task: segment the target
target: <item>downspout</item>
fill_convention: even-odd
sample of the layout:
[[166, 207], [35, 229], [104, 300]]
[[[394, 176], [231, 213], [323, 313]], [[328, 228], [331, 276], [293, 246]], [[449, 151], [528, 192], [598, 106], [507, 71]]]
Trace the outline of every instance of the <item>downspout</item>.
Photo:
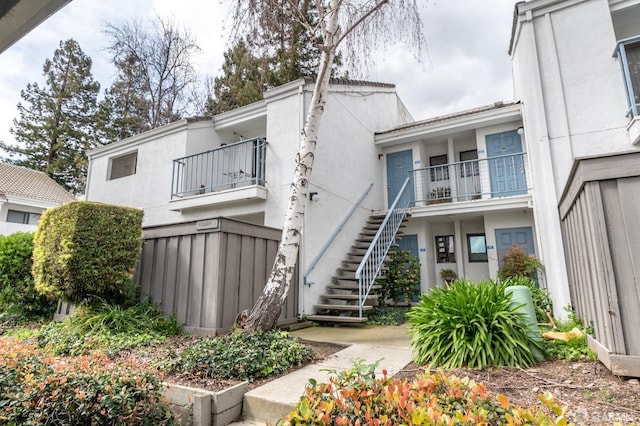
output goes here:
[[[306, 244], [307, 240], [304, 231], [307, 226], [307, 216], [306, 212], [309, 202], [308, 198], [306, 201], [307, 205], [305, 208], [305, 213], [303, 217], [302, 235], [301, 239], [299, 263], [300, 261], [299, 274], [299, 289], [301, 296], [298, 300], [298, 310], [299, 314], [303, 314], [306, 300], [307, 292], [304, 279], [304, 272], [305, 268], [301, 266], [305, 265]], [[303, 79], [301, 84], [298, 88], [298, 102], [299, 106], [298, 133], [299, 136], [298, 149], [300, 144], [300, 138], [304, 125], [305, 117], [304, 86], [307, 80]]]

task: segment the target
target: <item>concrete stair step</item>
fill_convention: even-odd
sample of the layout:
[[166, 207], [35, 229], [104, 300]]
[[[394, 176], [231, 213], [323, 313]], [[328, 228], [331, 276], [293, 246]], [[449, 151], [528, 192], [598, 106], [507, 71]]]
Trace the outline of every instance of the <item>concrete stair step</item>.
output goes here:
[[321, 315], [315, 314], [317, 315], [311, 315], [306, 318], [312, 321], [323, 322], [346, 323], [365, 323], [367, 320], [366, 316], [361, 318], [359, 317], [344, 316], [326, 315]]
[[[343, 290], [358, 291], [359, 289], [359, 285], [355, 284], [333, 284], [331, 285], [327, 285], [326, 288], [339, 290]], [[377, 290], [381, 288], [381, 286], [379, 285], [373, 285], [371, 290]]]
[[[316, 310], [341, 311], [359, 311], [359, 305], [347, 305], [341, 304], [343, 305], [333, 304], [316, 304], [314, 306]], [[366, 305], [361, 308], [364, 310], [369, 310], [373, 309], [373, 306]]]
[[[343, 295], [337, 294], [326, 293], [319, 296], [325, 299], [343, 300], [348, 301], [359, 300], [359, 294], [341, 294]], [[364, 300], [377, 300], [380, 296], [376, 294], [369, 294]]]

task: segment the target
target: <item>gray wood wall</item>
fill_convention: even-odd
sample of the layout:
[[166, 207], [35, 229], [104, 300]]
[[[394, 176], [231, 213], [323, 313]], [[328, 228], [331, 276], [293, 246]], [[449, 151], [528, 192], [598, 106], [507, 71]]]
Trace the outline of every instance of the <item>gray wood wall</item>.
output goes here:
[[[597, 342], [613, 354], [640, 356], [640, 160], [640, 153], [580, 160], [574, 168], [572, 177], [560, 203], [560, 213], [568, 267], [571, 296], [576, 313], [588, 324], [593, 325]], [[637, 369], [640, 371], [640, 358]]]
[[[189, 331], [208, 334], [225, 332], [232, 328], [238, 312], [251, 308], [261, 293], [275, 258], [281, 231], [274, 229], [224, 218], [215, 218], [210, 220], [147, 228], [142, 232], [145, 242], [136, 275], [143, 300], [148, 299], [157, 305], [168, 315], [176, 315], [178, 321]], [[280, 318], [280, 325], [298, 321], [298, 274], [296, 273]]]

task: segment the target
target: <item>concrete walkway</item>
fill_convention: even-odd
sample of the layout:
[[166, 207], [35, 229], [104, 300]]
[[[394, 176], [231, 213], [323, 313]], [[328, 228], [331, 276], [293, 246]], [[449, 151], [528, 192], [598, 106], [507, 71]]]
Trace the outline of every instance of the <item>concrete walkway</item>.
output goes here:
[[283, 418], [293, 409], [303, 393], [310, 378], [314, 378], [319, 382], [326, 382], [329, 376], [328, 372], [322, 370], [328, 369], [341, 371], [351, 369], [353, 359], [363, 359], [365, 364], [372, 364], [381, 359], [375, 374], [382, 376], [382, 369], [387, 370], [388, 375], [396, 374], [412, 360], [410, 346], [410, 341], [406, 325], [396, 326], [366, 326], [312, 327], [292, 332], [293, 335], [305, 340], [327, 342], [349, 345], [348, 347], [315, 364], [309, 365], [252, 390], [245, 394], [243, 406], [244, 421], [235, 423], [232, 425], [275, 425], [279, 419]]

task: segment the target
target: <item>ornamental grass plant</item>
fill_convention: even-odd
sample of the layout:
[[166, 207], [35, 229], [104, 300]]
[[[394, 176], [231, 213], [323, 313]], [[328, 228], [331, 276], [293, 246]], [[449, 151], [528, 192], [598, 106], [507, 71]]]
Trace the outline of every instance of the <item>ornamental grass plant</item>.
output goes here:
[[510, 366], [527, 367], [536, 363], [529, 347], [528, 326], [516, 307], [510, 307], [510, 296], [504, 294], [505, 285], [491, 281], [472, 282], [467, 280], [458, 280], [445, 289], [437, 288], [423, 295], [419, 303], [408, 314], [411, 339], [415, 361], [421, 365], [451, 369], [463, 367], [476, 368], [480, 369], [489, 366]]

